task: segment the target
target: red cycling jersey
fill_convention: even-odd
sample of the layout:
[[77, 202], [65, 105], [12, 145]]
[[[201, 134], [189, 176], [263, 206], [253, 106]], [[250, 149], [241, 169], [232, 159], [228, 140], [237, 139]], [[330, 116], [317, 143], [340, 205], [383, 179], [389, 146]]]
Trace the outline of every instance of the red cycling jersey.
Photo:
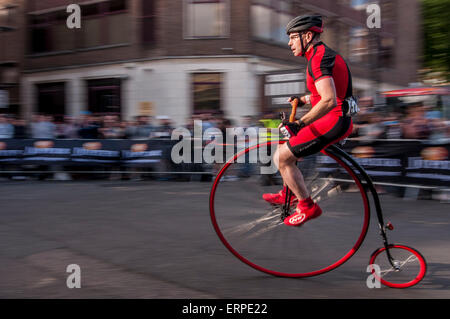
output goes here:
[[342, 107], [344, 100], [352, 95], [352, 80], [349, 68], [343, 58], [334, 51], [321, 42], [317, 42], [305, 55], [308, 61], [307, 72], [307, 87], [311, 94], [311, 104], [313, 108], [322, 99], [315, 86], [315, 82], [321, 79], [329, 77], [333, 78], [336, 89], [337, 106], [325, 115], [299, 131], [297, 135], [290, 138], [287, 144], [292, 153], [298, 158], [313, 154], [318, 152], [330, 145], [349, 136], [352, 131], [352, 119], [344, 114]]
[[318, 42], [305, 55], [308, 61], [307, 72], [307, 76], [306, 80], [308, 89], [311, 93], [311, 105], [314, 107], [321, 99], [321, 98], [316, 89], [315, 82], [324, 78], [333, 78], [336, 89], [337, 106], [330, 112], [332, 112], [342, 116], [342, 104], [344, 100], [352, 95], [352, 80], [349, 68], [343, 58], [337, 53], [321, 42]]

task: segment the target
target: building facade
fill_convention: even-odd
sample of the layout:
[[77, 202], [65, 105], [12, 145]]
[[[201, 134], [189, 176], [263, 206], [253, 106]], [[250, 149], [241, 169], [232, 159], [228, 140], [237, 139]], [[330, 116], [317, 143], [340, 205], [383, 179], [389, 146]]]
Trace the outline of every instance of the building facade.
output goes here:
[[[264, 75], [282, 71], [305, 73], [305, 61], [292, 55], [287, 45], [288, 39], [284, 29], [289, 20], [301, 13], [321, 13], [325, 18], [325, 30], [323, 41], [343, 55], [349, 63], [353, 73], [355, 93], [361, 96], [374, 94], [374, 88], [381, 90], [403, 87], [416, 80], [416, 71], [420, 66], [419, 19], [411, 18], [419, 15], [418, 1], [408, 1], [407, 9], [401, 9], [407, 0], [381, 1], [382, 28], [378, 30], [367, 29], [366, 1], [343, 0], [339, 1], [324, 0], [118, 0], [83, 1], [66, 0], [27, 0], [23, 5], [25, 26], [20, 99], [19, 113], [28, 119], [35, 113], [78, 116], [84, 112], [99, 113], [118, 113], [125, 119], [144, 114], [169, 116], [178, 124], [184, 124], [194, 112], [222, 112], [230, 119], [237, 120], [246, 115], [254, 115], [271, 107], [265, 102]], [[68, 28], [67, 21], [73, 12], [67, 12], [67, 7], [75, 2], [81, 9], [81, 28]], [[304, 91], [304, 85], [297, 88]]]
[[24, 55], [25, 17], [24, 8], [24, 1], [18, 0], [0, 0], [0, 113], [11, 113], [15, 114], [19, 112], [20, 108], [20, 76], [23, 65]]

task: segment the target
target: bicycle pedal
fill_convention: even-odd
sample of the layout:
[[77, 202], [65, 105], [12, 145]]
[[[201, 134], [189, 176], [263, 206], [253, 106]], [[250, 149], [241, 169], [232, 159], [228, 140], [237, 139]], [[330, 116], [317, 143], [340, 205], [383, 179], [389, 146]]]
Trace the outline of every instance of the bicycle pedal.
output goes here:
[[291, 216], [292, 215], [285, 212], [283, 212], [280, 214], [280, 218], [283, 223], [284, 221], [287, 217]]

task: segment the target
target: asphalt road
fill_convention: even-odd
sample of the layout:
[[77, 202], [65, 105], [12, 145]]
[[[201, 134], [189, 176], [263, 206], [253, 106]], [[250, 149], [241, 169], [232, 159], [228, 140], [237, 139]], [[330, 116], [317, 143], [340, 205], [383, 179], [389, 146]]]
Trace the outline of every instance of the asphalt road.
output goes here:
[[[381, 196], [387, 220], [392, 220], [396, 228], [390, 235], [393, 241], [413, 246], [422, 252], [428, 263], [428, 274], [419, 285], [401, 290], [384, 287], [369, 289], [366, 284], [367, 274], [366, 269], [370, 254], [381, 245], [374, 215], [366, 241], [353, 258], [342, 266], [324, 275], [303, 279], [289, 279], [273, 277], [257, 271], [245, 265], [228, 252], [216, 236], [209, 217], [208, 202], [211, 183], [202, 182], [167, 182], [147, 181], [137, 182], [103, 181], [77, 182], [0, 181], [0, 188], [0, 298], [243, 298], [441, 298], [450, 298], [450, 230], [449, 205], [433, 201], [405, 200], [388, 195]], [[68, 289], [67, 280], [71, 273], [67, 272], [67, 265], [78, 264], [81, 270], [81, 288]], [[239, 204], [230, 202], [231, 207]]]

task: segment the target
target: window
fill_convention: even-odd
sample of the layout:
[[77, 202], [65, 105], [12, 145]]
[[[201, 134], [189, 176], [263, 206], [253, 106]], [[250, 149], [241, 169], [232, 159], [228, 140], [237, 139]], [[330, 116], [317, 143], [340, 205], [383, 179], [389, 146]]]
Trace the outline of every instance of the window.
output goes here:
[[37, 27], [37, 26], [32, 28], [30, 35], [31, 40], [30, 47], [31, 53], [40, 53], [47, 52], [51, 51], [51, 44], [49, 30], [47, 27]]
[[349, 57], [351, 62], [356, 62], [358, 63], [367, 62], [368, 50], [369, 45], [368, 38], [368, 29], [359, 27], [355, 27], [350, 30], [350, 37], [349, 46], [350, 52]]
[[47, 83], [37, 84], [38, 113], [57, 116], [65, 114], [65, 82], [59, 82], [57, 83]]
[[379, 61], [380, 67], [389, 68], [393, 67], [394, 59], [394, 47], [395, 41], [393, 37], [384, 37], [380, 39], [379, 56]]
[[194, 113], [203, 112], [215, 112], [220, 111], [221, 107], [221, 91], [222, 73], [196, 73], [192, 75], [193, 91], [193, 105]]
[[119, 14], [117, 15], [110, 15], [105, 19], [108, 26], [108, 35], [107, 39], [106, 44], [112, 45], [117, 44], [126, 43], [130, 41], [129, 20], [127, 15]]
[[4, 30], [9, 31], [13, 29], [15, 27], [16, 23], [16, 19], [18, 15], [17, 9], [17, 5], [13, 5], [12, 4], [8, 5], [0, 6], [0, 26], [4, 28]]
[[287, 24], [294, 16], [291, 14], [292, 10], [292, 0], [254, 0], [251, 7], [251, 24], [253, 36], [260, 39], [267, 40], [283, 44], [287, 44], [289, 40], [285, 30]]
[[38, 15], [32, 14], [29, 16], [30, 34], [30, 49], [31, 53], [42, 53], [63, 51], [67, 50], [71, 50], [75, 48], [75, 33], [71, 30], [67, 28], [66, 23], [68, 15], [65, 10], [60, 10]]
[[111, 0], [92, 4], [82, 5], [81, 8], [84, 26], [82, 28], [84, 36], [83, 39], [83, 48], [89, 48], [99, 46], [119, 44], [128, 42], [129, 34], [129, 18], [127, 14], [126, 0]]
[[396, 3], [389, 1], [383, 1], [380, 3], [381, 9], [381, 15], [383, 23], [386, 21], [391, 22], [391, 23], [396, 21], [397, 11], [397, 3]]
[[270, 0], [262, 1], [263, 0], [255, 2], [255, 3], [251, 8], [251, 14], [252, 32], [254, 36], [260, 38], [270, 40], [272, 36], [272, 24], [271, 26], [272, 10], [273, 10], [270, 5], [271, 1]]
[[113, 78], [109, 79], [87, 80], [88, 94], [89, 111], [93, 113], [115, 113], [120, 114], [121, 110], [121, 79]]
[[142, 42], [144, 45], [153, 44], [155, 40], [155, 17], [154, 0], [142, 0], [142, 14], [143, 12], [142, 21]]
[[86, 19], [83, 21], [83, 25], [82, 27], [84, 31], [83, 34], [83, 47], [86, 48], [99, 46], [106, 43], [102, 37], [102, 32], [101, 34], [102, 26], [102, 21], [99, 19]]
[[48, 52], [52, 50], [51, 43], [51, 15], [47, 14], [43, 14], [39, 15], [33, 15], [29, 16], [30, 34], [30, 47], [31, 53], [39, 53]]
[[129, 36], [128, 28], [129, 24], [125, 0], [113, 0], [81, 5], [82, 23], [82, 29], [76, 30], [67, 28], [66, 23], [69, 14], [64, 10], [53, 11], [43, 14], [30, 14], [29, 19], [30, 33], [29, 31], [30, 47], [31, 54], [36, 54], [72, 50], [80, 48], [88, 48], [100, 46], [127, 43]]
[[196, 38], [225, 37], [228, 35], [229, 22], [229, 15], [228, 10], [229, 4], [229, 0], [185, 0], [185, 23], [186, 37]]
[[109, 3], [109, 12], [122, 12], [126, 10], [127, 9], [126, 5], [126, 1], [124, 0], [111, 0]]
[[370, 0], [351, 0], [350, 4], [354, 9], [359, 10], [365, 10], [369, 1]]

